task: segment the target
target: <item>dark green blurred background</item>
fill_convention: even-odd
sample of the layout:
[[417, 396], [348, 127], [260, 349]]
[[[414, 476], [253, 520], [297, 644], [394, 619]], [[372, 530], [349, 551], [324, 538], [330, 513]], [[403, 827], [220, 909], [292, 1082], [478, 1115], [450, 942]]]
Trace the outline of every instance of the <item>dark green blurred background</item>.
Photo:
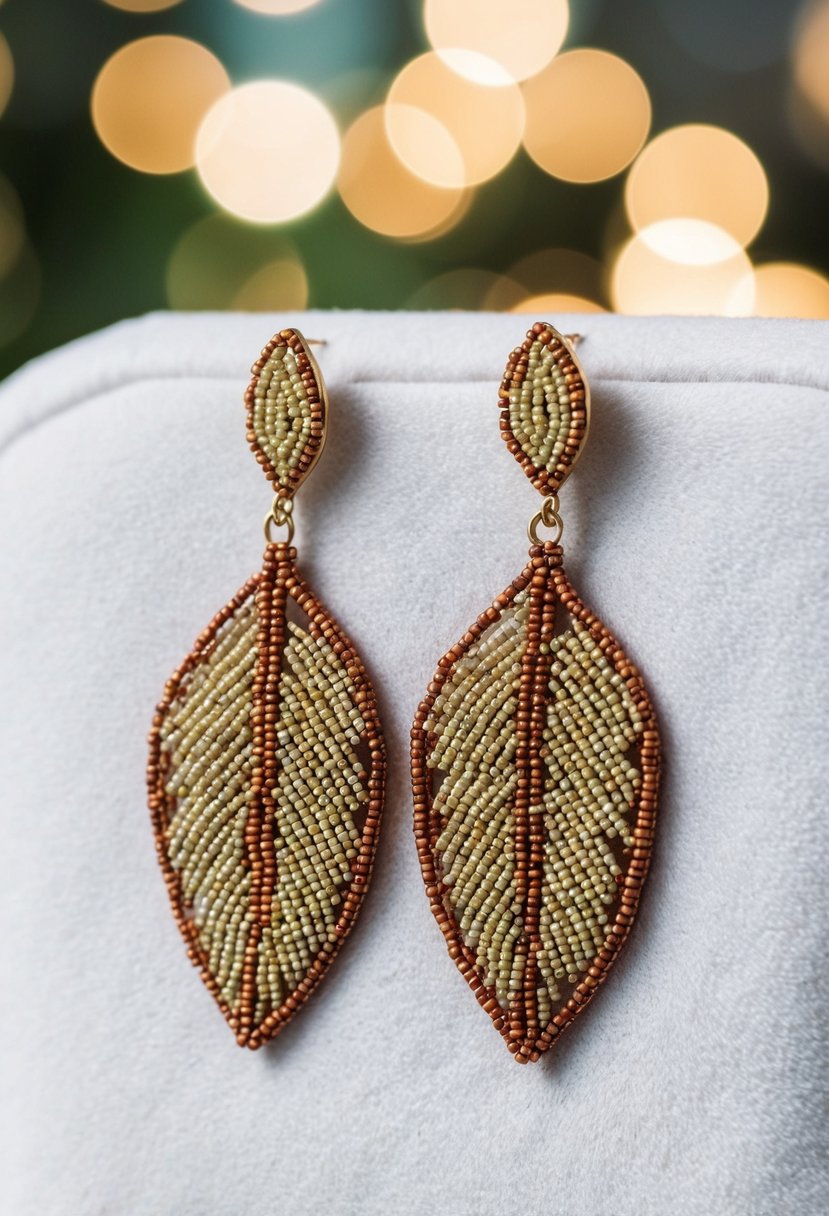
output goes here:
[[[0, 170], [12, 189], [5, 210], [13, 213], [19, 196], [26, 238], [0, 281], [0, 373], [5, 374], [35, 354], [120, 318], [169, 305], [165, 284], [172, 251], [191, 225], [218, 210], [192, 170], [161, 177], [139, 172], [116, 160], [99, 139], [90, 120], [90, 94], [101, 67], [120, 46], [151, 34], [179, 34], [198, 40], [221, 60], [234, 84], [272, 76], [305, 84], [329, 105], [342, 131], [365, 108], [382, 102], [390, 81], [407, 61], [427, 48], [419, 3], [382, 0], [328, 0], [291, 17], [261, 16], [229, 0], [185, 0], [164, 11], [132, 14], [95, 0], [6, 0], [0, 7], [0, 25], [13, 61], [13, 86], [0, 126]], [[648, 85], [653, 109], [651, 136], [675, 124], [703, 122], [723, 126], [745, 140], [762, 162], [771, 186], [768, 216], [750, 251], [752, 261], [800, 262], [825, 274], [828, 269], [829, 177], [823, 166], [821, 116], [816, 110], [803, 118], [804, 99], [794, 89], [792, 48], [797, 34], [820, 7], [781, 0], [672, 2], [668, 0], [573, 0], [566, 47], [599, 46], [622, 56]], [[355, 220], [334, 189], [316, 210], [289, 224], [254, 228], [261, 257], [278, 256], [287, 235], [305, 265], [312, 307], [398, 308], [410, 304], [415, 293], [444, 271], [465, 267], [501, 272], [524, 256], [549, 246], [576, 250], [606, 262], [609, 248], [624, 235], [623, 174], [592, 185], [567, 184], [541, 171], [521, 149], [504, 171], [478, 189], [470, 208], [456, 228], [433, 240], [405, 242], [378, 235]], [[420, 304], [475, 304], [469, 299], [419, 291]], [[251, 226], [228, 218], [244, 243]]]

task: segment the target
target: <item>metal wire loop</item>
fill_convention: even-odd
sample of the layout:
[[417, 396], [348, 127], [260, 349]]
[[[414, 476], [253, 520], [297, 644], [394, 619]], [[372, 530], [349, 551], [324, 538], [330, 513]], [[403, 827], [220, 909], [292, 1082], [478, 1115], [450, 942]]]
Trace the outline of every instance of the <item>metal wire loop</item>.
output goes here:
[[289, 544], [293, 538], [295, 530], [293, 518], [294, 499], [277, 495], [274, 499], [269, 512], [265, 515], [263, 527], [265, 537], [268, 543], [274, 543], [272, 532], [272, 527], [287, 527], [287, 535], [286, 540]]
[[544, 499], [540, 510], [532, 518], [528, 527], [528, 535], [531, 542], [536, 545], [543, 543], [538, 534], [538, 527], [542, 524], [547, 528], [554, 528], [555, 532], [553, 536], [546, 538], [554, 543], [559, 543], [563, 532], [563, 522], [559, 514], [559, 499], [557, 494]]

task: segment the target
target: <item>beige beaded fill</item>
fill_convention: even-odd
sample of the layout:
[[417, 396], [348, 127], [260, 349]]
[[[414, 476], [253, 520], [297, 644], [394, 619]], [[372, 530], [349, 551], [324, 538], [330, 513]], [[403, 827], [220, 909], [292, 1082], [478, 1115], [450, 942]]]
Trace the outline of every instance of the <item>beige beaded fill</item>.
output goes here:
[[[355, 702], [357, 688], [331, 646], [291, 622], [278, 688], [275, 757], [278, 775], [271, 793], [274, 805], [273, 846], [277, 875], [268, 917], [257, 947], [257, 1025], [298, 985], [323, 945], [335, 942], [342, 889], [354, 878], [349, 866], [359, 855], [361, 839], [357, 825], [368, 801], [367, 775], [358, 755], [366, 725]], [[239, 1013], [240, 992], [253, 913], [250, 868], [245, 865], [245, 831], [254, 790], [251, 783], [253, 757], [251, 719], [257, 619], [253, 598], [245, 602], [217, 634], [214, 648], [182, 682], [161, 727], [161, 756], [166, 770], [166, 792], [174, 809], [164, 833], [172, 866], [181, 876], [183, 897], [193, 910], [193, 922], [223, 999], [234, 1013]]]
[[[529, 811], [542, 814], [545, 835], [537, 959], [543, 983], [537, 991], [543, 1021], [548, 1020], [552, 1002], [562, 999], [561, 980], [577, 981], [603, 943], [620, 871], [613, 844], [632, 845], [629, 819], [641, 778], [626, 753], [642, 732], [642, 718], [622, 677], [614, 670], [587, 629], [576, 620], [549, 643], [550, 666], [549, 693], [541, 752], [549, 769], [540, 803]], [[516, 949], [524, 930], [523, 908], [516, 901], [515, 864], [516, 712], [527, 633], [528, 606], [524, 592], [457, 662], [437, 697], [424, 727], [436, 740], [426, 763], [442, 776], [432, 807], [445, 825], [435, 845], [448, 902], [485, 981], [506, 1011], [523, 985], [527, 954]]]
[[[268, 540], [262, 568], [216, 616], [169, 682], [153, 720], [148, 771], [149, 800], [159, 858], [176, 920], [191, 957], [241, 1045], [256, 1049], [279, 1032], [311, 994], [339, 950], [358, 913], [370, 877], [382, 805], [385, 770], [384, 747], [373, 689], [351, 641], [300, 576], [293, 546]], [[320, 374], [298, 332], [286, 329], [272, 339], [253, 368], [246, 398], [249, 442], [278, 493], [267, 525], [294, 524], [285, 506], [323, 448], [325, 409]]]

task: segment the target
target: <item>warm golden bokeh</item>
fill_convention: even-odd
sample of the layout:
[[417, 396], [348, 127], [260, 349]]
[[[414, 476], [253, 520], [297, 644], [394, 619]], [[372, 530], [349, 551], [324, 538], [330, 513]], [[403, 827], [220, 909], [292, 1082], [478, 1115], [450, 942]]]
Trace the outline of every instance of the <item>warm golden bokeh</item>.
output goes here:
[[521, 285], [494, 271], [476, 268], [460, 268], [447, 271], [430, 280], [415, 291], [406, 302], [406, 307], [413, 310], [436, 309], [474, 311], [482, 310], [507, 311], [522, 294]]
[[295, 259], [280, 259], [267, 263], [248, 277], [233, 297], [230, 306], [232, 310], [257, 312], [265, 311], [304, 310], [308, 305], [309, 287], [304, 267]]
[[181, 2], [181, 0], [103, 0], [112, 7], [125, 11], [139, 13], [151, 13], [173, 7]]
[[650, 142], [633, 165], [626, 183], [625, 199], [628, 216], [634, 229], [640, 230], [659, 221], [677, 218], [693, 218], [713, 224], [727, 231], [743, 246], [749, 244], [763, 223], [768, 205], [768, 184], [762, 165], [752, 150], [734, 134], [721, 128], [707, 125], [684, 125], [667, 130]]
[[593, 304], [595, 309], [602, 310], [604, 273], [598, 261], [578, 251], [564, 248], [545, 248], [526, 255], [511, 265], [506, 272], [510, 277], [523, 285], [522, 299], [570, 297], [588, 301]]
[[659, 220], [640, 231], [639, 236], [646, 246], [662, 258], [684, 265], [709, 265], [731, 259], [741, 247], [734, 237], [723, 229], [704, 220], [685, 218]]
[[542, 72], [525, 83], [526, 123], [524, 142], [528, 154], [547, 173], [567, 181], [585, 183], [607, 179], [622, 171], [636, 156], [647, 137], [651, 119], [650, 99], [644, 83], [634, 69], [622, 59], [602, 50], [583, 48], [560, 55]]
[[466, 169], [464, 159], [455, 139], [445, 126], [432, 114], [418, 107], [388, 102], [385, 107], [386, 132], [390, 144], [403, 164], [417, 171], [418, 176], [434, 185], [451, 188], [463, 186], [466, 180]]
[[756, 289], [754, 310], [755, 315], [767, 317], [793, 317], [819, 319], [829, 319], [829, 279], [812, 268], [794, 263], [779, 262], [761, 265], [755, 268], [754, 274]]
[[163, 174], [178, 172], [193, 166], [196, 133], [206, 112], [229, 88], [229, 78], [219, 60], [200, 44], [182, 37], [161, 35], [139, 39], [122, 47], [105, 63], [94, 84], [91, 103], [92, 120], [100, 140], [113, 155], [131, 167], [148, 173]]
[[13, 342], [24, 332], [31, 321], [37, 308], [40, 294], [41, 274], [38, 260], [31, 246], [26, 241], [14, 263], [0, 279], [0, 348]]
[[272, 228], [246, 224], [219, 212], [198, 221], [185, 232], [174, 247], [168, 262], [166, 278], [166, 296], [169, 307], [182, 310], [222, 310], [240, 308], [248, 310], [302, 308], [307, 305], [308, 295], [307, 275], [294, 245]]
[[668, 228], [658, 224], [635, 235], [621, 248], [612, 271], [611, 296], [614, 308], [621, 313], [644, 315], [712, 315], [735, 316], [751, 314], [754, 303], [754, 284], [751, 263], [738, 241], [724, 230], [714, 233], [711, 225], [698, 221], [672, 222]]
[[236, 3], [243, 7], [261, 14], [271, 16], [277, 16], [288, 15], [306, 10], [318, 4], [322, 0], [236, 0]]
[[[423, 11], [425, 29], [433, 48], [439, 53], [460, 48], [476, 52], [502, 66], [513, 80], [523, 80], [544, 68], [560, 49], [566, 35], [569, 17], [567, 0], [546, 0], [542, 5], [534, 0], [446, 0], [425, 0]], [[485, 61], [470, 59], [453, 65], [461, 73], [480, 83], [489, 83]]]
[[334, 119], [323, 103], [313, 93], [288, 81], [264, 80], [241, 85], [220, 98], [203, 118], [196, 141], [196, 166], [204, 187], [225, 210], [244, 219], [261, 223], [285, 222], [308, 212], [327, 195], [336, 177], [340, 154], [340, 138]]
[[378, 106], [363, 113], [351, 126], [344, 137], [338, 188], [345, 205], [363, 225], [386, 236], [410, 239], [427, 239], [449, 230], [465, 213], [469, 197], [469, 191], [436, 187], [410, 172], [399, 159], [388, 141], [384, 106]]
[[523, 298], [510, 309], [514, 313], [532, 314], [536, 316], [549, 315], [554, 316], [559, 313], [601, 313], [606, 311], [603, 307], [594, 301], [581, 296], [564, 293], [548, 293]]
[[22, 250], [25, 238], [23, 208], [17, 193], [5, 177], [0, 173], [0, 277], [6, 274], [15, 263]]
[[829, 124], [829, 0], [820, 0], [820, 2], [807, 5], [797, 31], [793, 49], [794, 75], [797, 87], [814, 110], [819, 114], [823, 121]]
[[14, 86], [14, 64], [12, 54], [7, 41], [0, 32], [0, 116], [3, 113], [9, 101]]
[[[475, 52], [455, 49], [442, 57], [431, 51], [410, 61], [395, 78], [389, 91], [386, 123], [389, 140], [397, 155], [412, 173], [433, 185], [461, 187], [478, 184], [494, 176], [508, 164], [520, 145], [524, 124], [524, 106], [520, 90], [499, 65]], [[482, 85], [453, 70], [449, 62], [467, 64], [471, 62], [481, 64], [502, 82], [496, 85]], [[432, 119], [415, 127], [411, 118], [411, 108], [423, 112]], [[437, 128], [443, 128], [445, 134], [435, 138]]]

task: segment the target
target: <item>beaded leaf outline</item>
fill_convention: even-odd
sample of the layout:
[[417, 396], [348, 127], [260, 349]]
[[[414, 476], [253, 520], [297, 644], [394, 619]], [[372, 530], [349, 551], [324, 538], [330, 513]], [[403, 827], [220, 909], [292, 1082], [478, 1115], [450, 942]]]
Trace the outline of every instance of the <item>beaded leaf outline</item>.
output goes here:
[[[536, 1061], [591, 1001], [630, 933], [651, 856], [661, 764], [660, 738], [652, 704], [640, 674], [607, 627], [581, 600], [564, 572], [562, 547], [555, 541], [532, 545], [527, 566], [442, 658], [412, 724], [411, 751], [415, 838], [427, 897], [453, 960], [518, 1063]], [[555, 493], [581, 452], [589, 419], [589, 392], [566, 341], [550, 325], [538, 321], [510, 357], [499, 395], [502, 435], [537, 489]]]
[[[356, 919], [371, 877], [384, 796], [385, 750], [374, 690], [353, 643], [298, 572], [296, 549], [286, 542], [268, 542], [261, 568], [215, 616], [166, 686], [152, 723], [147, 777], [150, 809], [158, 857], [174, 915], [190, 957], [241, 1046], [256, 1049], [278, 1034], [304, 1004], [332, 964]], [[246, 398], [249, 444], [281, 496], [290, 496], [310, 470], [324, 443], [325, 393], [319, 372], [297, 330], [283, 330], [270, 341], [255, 364]]]

